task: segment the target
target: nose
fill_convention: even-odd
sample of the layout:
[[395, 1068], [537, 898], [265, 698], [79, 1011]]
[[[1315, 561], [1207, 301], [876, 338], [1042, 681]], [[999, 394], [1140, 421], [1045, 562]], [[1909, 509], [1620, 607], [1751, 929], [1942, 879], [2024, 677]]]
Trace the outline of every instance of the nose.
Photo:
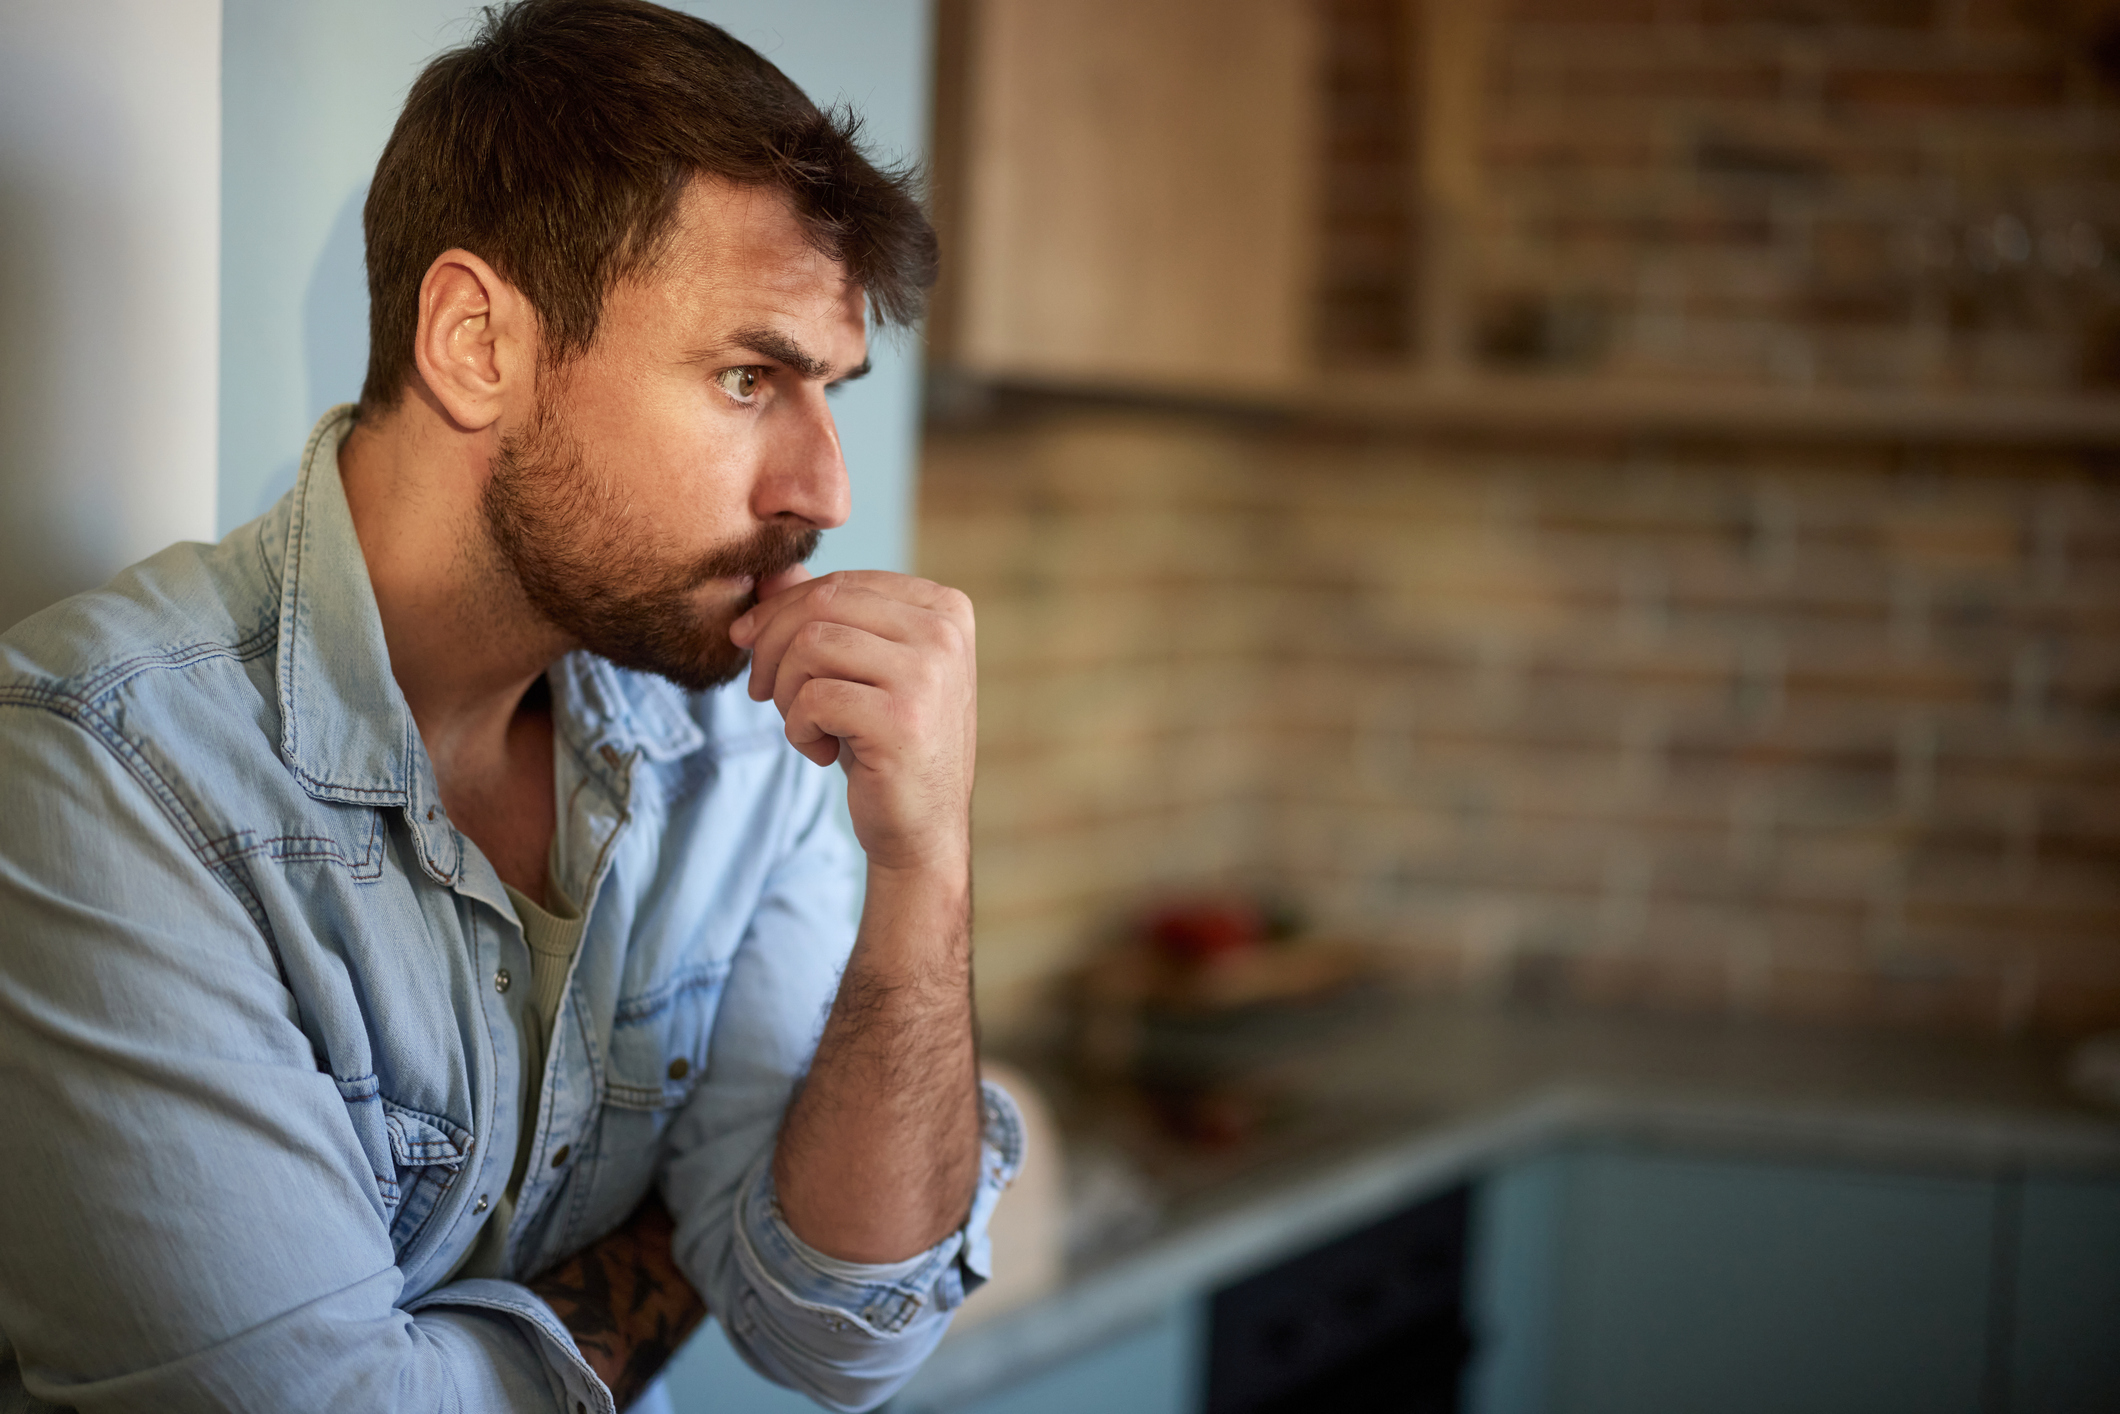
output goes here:
[[805, 386], [774, 437], [752, 510], [762, 521], [788, 515], [823, 530], [843, 525], [851, 511], [851, 492], [842, 448], [830, 405], [819, 385]]

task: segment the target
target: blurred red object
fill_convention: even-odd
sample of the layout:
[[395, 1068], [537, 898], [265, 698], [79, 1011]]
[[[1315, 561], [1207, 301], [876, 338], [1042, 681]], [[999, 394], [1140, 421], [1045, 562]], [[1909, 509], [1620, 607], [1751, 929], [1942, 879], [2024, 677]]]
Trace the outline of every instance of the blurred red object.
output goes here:
[[1198, 900], [1166, 906], [1149, 916], [1146, 935], [1157, 951], [1175, 962], [1202, 963], [1250, 949], [1265, 939], [1266, 921], [1261, 910], [1252, 903], [1236, 900]]

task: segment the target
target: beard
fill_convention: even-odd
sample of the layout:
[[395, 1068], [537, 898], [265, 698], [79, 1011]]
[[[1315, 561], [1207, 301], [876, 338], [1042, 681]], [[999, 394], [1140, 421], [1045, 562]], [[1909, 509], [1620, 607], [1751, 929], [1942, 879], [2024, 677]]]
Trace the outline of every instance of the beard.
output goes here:
[[[805, 525], [768, 523], [754, 534], [684, 561], [659, 555], [627, 521], [628, 496], [605, 474], [590, 466], [566, 423], [561, 399], [542, 402], [526, 433], [502, 440], [482, 496], [483, 513], [493, 545], [537, 613], [588, 650], [622, 667], [657, 674], [688, 690], [705, 691], [731, 682], [750, 660], [729, 638], [729, 625], [756, 603], [755, 584], [808, 559], [818, 544], [819, 530]], [[719, 602], [697, 592], [713, 581], [748, 577], [753, 587]]]

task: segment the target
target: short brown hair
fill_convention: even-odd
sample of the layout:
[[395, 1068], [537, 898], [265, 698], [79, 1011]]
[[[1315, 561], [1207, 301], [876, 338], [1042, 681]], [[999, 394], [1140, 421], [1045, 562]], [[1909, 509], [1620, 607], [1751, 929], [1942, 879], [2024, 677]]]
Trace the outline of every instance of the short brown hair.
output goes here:
[[363, 211], [370, 307], [370, 349], [361, 409], [386, 412], [413, 378], [419, 285], [436, 255], [457, 246], [477, 254], [523, 293], [539, 318], [542, 360], [556, 366], [591, 345], [608, 290], [654, 258], [692, 178], [709, 176], [785, 192], [815, 247], [847, 268], [879, 323], [907, 326], [917, 320], [936, 269], [936, 242], [906, 169], [878, 168], [859, 148], [860, 119], [848, 110], [820, 111], [788, 78], [756, 52], [713, 24], [640, 0], [525, 0], [487, 9], [473, 42], [435, 58], [416, 80], [380, 159]]

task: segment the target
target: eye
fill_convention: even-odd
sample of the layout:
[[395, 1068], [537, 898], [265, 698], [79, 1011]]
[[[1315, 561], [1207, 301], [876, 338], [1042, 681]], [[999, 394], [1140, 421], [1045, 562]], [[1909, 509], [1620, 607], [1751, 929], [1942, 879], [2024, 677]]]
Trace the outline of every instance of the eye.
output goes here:
[[762, 380], [762, 369], [756, 366], [741, 366], [723, 370], [715, 375], [715, 381], [722, 390], [739, 403], [751, 402]]

